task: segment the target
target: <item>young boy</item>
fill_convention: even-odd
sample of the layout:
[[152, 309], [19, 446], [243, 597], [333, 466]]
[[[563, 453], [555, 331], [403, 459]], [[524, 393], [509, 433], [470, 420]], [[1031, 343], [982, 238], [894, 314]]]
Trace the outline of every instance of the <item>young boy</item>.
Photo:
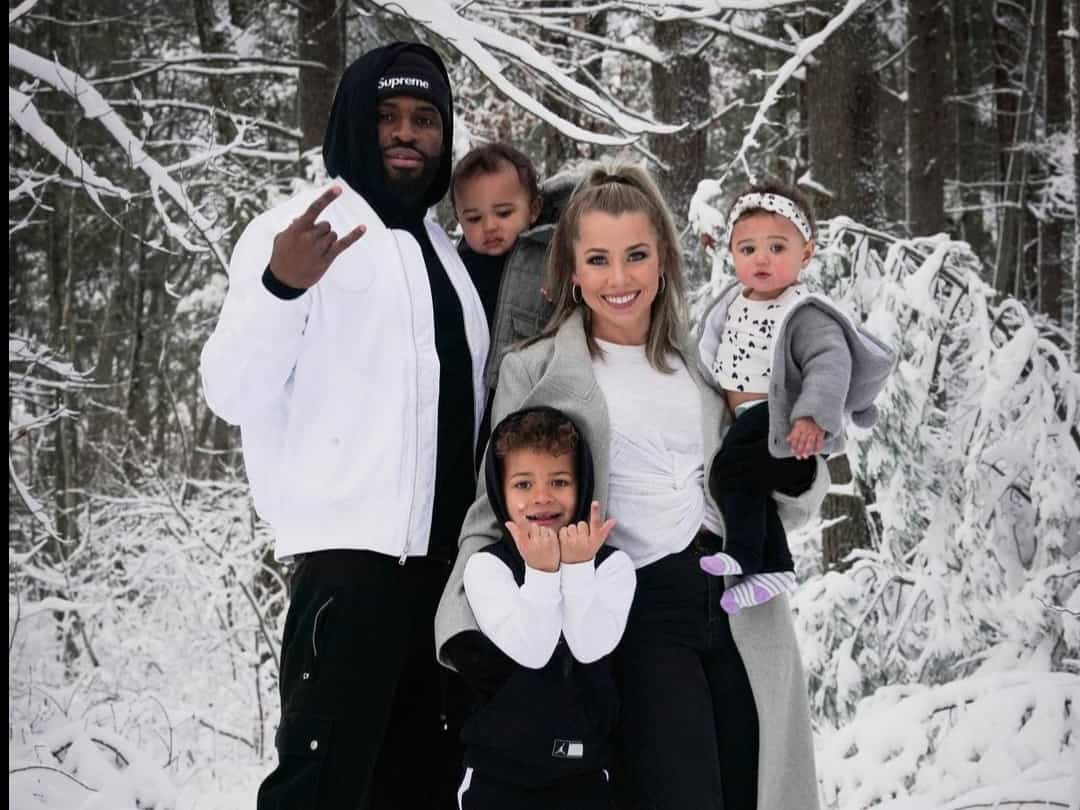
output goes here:
[[489, 396], [479, 431], [476, 463], [478, 468], [490, 430], [490, 410], [502, 357], [513, 344], [539, 334], [554, 309], [541, 290], [548, 244], [560, 210], [571, 193], [577, 179], [567, 174], [552, 178], [540, 187], [535, 169], [527, 156], [507, 144], [493, 143], [473, 148], [455, 165], [450, 184], [451, 203], [464, 233], [458, 251], [482, 300], [491, 336], [491, 345], [484, 373]]
[[444, 645], [443, 653], [473, 688], [478, 706], [463, 728], [466, 772], [459, 794], [461, 810], [527, 810], [552, 807], [604, 810], [608, 807], [608, 746], [617, 716], [617, 699], [608, 657], [622, 636], [635, 588], [634, 566], [626, 554], [603, 545], [615, 520], [599, 521], [599, 503], [592, 501], [592, 459], [583, 437], [572, 421], [555, 408], [535, 407], [512, 413], [495, 428], [486, 455], [487, 490], [494, 511], [506, 530], [502, 541], [470, 557], [464, 572], [465, 593], [481, 630], [459, 634]]
[[[723, 393], [736, 420], [724, 438], [718, 458], [752, 460], [757, 453], [803, 461], [821, 452], [837, 452], [843, 448], [843, 421], [846, 412], [858, 426], [871, 427], [878, 416], [873, 404], [894, 364], [893, 351], [859, 327], [824, 296], [807, 292], [798, 277], [814, 253], [815, 223], [810, 203], [797, 189], [776, 183], [752, 187], [737, 197], [729, 213], [726, 242], [732, 256], [737, 280], [724, 290], [705, 318], [699, 354]], [[702, 569], [711, 574], [744, 577], [725, 592], [720, 603], [729, 614], [765, 602], [795, 587], [794, 566], [776, 507], [768, 494], [709, 484], [723, 514], [726, 532], [723, 550], [700, 559]]]

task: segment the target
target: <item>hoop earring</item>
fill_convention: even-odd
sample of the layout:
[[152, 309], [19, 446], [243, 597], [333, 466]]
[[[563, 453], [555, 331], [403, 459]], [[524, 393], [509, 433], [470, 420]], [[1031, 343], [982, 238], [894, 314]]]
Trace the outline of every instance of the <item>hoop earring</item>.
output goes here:
[[574, 303], [578, 305], [582, 304], [582, 300], [579, 286], [575, 284], [576, 285], [572, 285], [571, 293], [571, 297]]
[[663, 293], [666, 288], [666, 281], [665, 274], [660, 274], [659, 278], [658, 295]]

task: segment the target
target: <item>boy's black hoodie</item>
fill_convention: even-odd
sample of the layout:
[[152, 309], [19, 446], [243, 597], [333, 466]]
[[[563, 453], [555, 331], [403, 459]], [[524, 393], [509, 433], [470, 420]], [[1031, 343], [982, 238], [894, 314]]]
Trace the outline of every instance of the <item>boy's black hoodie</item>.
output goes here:
[[[516, 664], [480, 631], [468, 631], [446, 641], [443, 652], [472, 688], [479, 706], [463, 727], [462, 738], [466, 745], [465, 765], [504, 781], [527, 788], [541, 788], [566, 778], [607, 768], [610, 742], [617, 718], [617, 695], [608, 656], [588, 665], [575, 660], [564, 639], [560, 639], [550, 661], [538, 671]], [[579, 429], [576, 465], [578, 504], [573, 521], [588, 520], [594, 485], [592, 455]], [[500, 525], [509, 518], [503, 495], [502, 464], [490, 444], [486, 456], [485, 473], [488, 497]], [[493, 554], [509, 568], [519, 586], [524, 583], [526, 565], [506, 529], [500, 541], [477, 553]], [[613, 550], [605, 545], [597, 554], [595, 564], [599, 565]], [[539, 406], [526, 411], [553, 410]]]

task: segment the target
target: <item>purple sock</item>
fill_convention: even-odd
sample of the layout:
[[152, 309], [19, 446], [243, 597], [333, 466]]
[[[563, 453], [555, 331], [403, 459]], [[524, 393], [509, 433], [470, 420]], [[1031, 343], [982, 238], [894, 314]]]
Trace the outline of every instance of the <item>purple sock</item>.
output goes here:
[[699, 560], [700, 567], [707, 573], [715, 576], [738, 575], [742, 573], [742, 568], [738, 561], [726, 553], [719, 552], [714, 554], [703, 557]]
[[778, 572], [752, 575], [747, 576], [730, 588], [725, 591], [721, 598], [721, 607], [730, 615], [735, 615], [741, 609], [764, 604], [779, 595], [794, 590], [796, 584], [794, 572]]

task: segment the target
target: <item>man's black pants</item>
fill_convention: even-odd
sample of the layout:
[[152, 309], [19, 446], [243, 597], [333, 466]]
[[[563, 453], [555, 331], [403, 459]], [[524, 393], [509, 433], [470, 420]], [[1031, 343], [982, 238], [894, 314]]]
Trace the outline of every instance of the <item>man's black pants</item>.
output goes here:
[[[738, 561], [745, 575], [766, 572], [794, 571], [794, 565], [783, 525], [770, 492], [758, 492], [742, 488], [723, 488], [710, 485], [712, 494], [723, 515], [726, 534], [722, 550]], [[769, 406], [767, 402], [747, 409], [739, 415], [725, 435], [713, 466], [717, 468], [755, 454], [768, 455]]]
[[626, 630], [615, 657], [621, 704], [615, 791], [619, 810], [755, 810], [758, 769], [758, 718], [750, 683], [720, 603], [724, 579], [703, 574], [698, 564], [703, 546], [697, 540], [685, 550], [638, 569], [637, 586]]
[[433, 617], [450, 569], [445, 561], [413, 557], [403, 566], [393, 557], [368, 551], [334, 550], [305, 555], [292, 575], [290, 604], [283, 637], [280, 681], [282, 720], [276, 738], [279, 764], [260, 786], [257, 810], [448, 810], [456, 805], [456, 789], [461, 777], [462, 748], [459, 739], [465, 692], [455, 676], [438, 666], [434, 656]]

